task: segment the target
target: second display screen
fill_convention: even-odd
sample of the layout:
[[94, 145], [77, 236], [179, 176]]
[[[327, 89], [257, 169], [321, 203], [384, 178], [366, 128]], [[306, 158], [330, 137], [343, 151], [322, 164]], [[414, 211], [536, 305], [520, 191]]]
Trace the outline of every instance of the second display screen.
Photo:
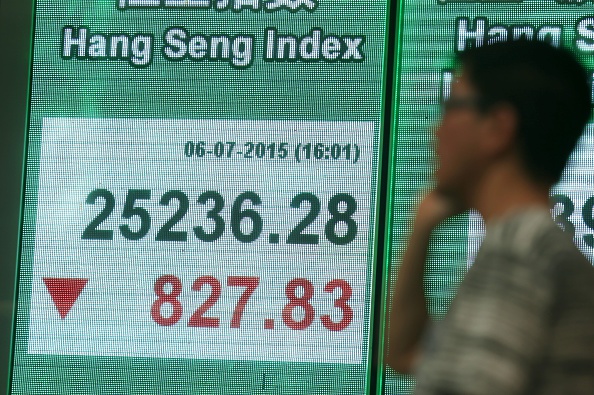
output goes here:
[[[399, 263], [410, 227], [410, 218], [423, 191], [430, 187], [435, 164], [433, 148], [434, 130], [440, 119], [440, 104], [449, 96], [450, 86], [455, 77], [455, 54], [467, 48], [489, 44], [493, 42], [520, 39], [541, 40], [570, 49], [590, 70], [594, 68], [594, 15], [577, 2], [527, 0], [514, 2], [467, 2], [443, 0], [422, 1], [402, 0], [399, 7], [396, 58], [396, 82], [394, 114], [391, 191], [389, 235], [390, 253], [384, 270]], [[426, 276], [426, 288], [430, 314], [438, 319], [445, 315], [468, 266], [472, 264], [484, 232], [484, 226], [479, 214], [471, 212], [448, 221], [438, 229], [430, 253]], [[594, 250], [594, 188], [594, 158], [591, 153], [594, 148], [594, 127], [590, 123], [572, 156], [560, 183], [551, 190], [552, 214], [558, 224], [573, 236], [576, 244], [588, 258], [592, 259]], [[387, 367], [384, 393], [406, 393], [412, 391], [414, 384], [412, 377], [399, 375]], [[391, 296], [393, 289], [388, 289], [387, 301]], [[393, 284], [395, 278], [390, 278], [387, 284]], [[387, 332], [390, 322], [384, 324]], [[384, 341], [389, 348], [389, 338]]]

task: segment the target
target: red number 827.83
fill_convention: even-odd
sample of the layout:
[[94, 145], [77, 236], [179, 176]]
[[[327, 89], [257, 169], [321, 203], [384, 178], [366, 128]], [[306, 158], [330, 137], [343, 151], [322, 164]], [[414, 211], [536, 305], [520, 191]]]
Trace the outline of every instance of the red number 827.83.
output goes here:
[[[282, 318], [285, 325], [289, 328], [295, 330], [305, 330], [315, 321], [315, 308], [310, 302], [314, 293], [314, 286], [309, 280], [302, 278], [294, 278], [285, 285], [285, 294], [288, 300], [282, 311]], [[174, 275], [164, 275], [155, 280], [154, 291], [157, 297], [152, 306], [151, 313], [152, 319], [161, 326], [170, 326], [178, 323], [182, 317], [183, 307], [178, 298], [182, 291], [182, 281]], [[206, 327], [217, 328], [221, 325], [219, 317], [205, 316], [206, 312], [216, 304], [222, 293], [222, 287], [220, 282], [217, 278], [210, 276], [201, 276], [195, 280], [192, 286], [192, 290], [199, 291], [206, 285], [210, 286], [211, 293], [204, 302], [194, 312], [188, 321], [188, 327]], [[333, 279], [326, 284], [323, 291], [327, 293], [333, 293], [336, 288], [340, 289], [340, 296], [334, 300], [334, 307], [341, 310], [341, 320], [333, 322], [329, 314], [320, 315], [319, 319], [324, 327], [331, 331], [340, 331], [348, 327], [353, 318], [353, 311], [348, 303], [352, 295], [352, 287], [343, 279]], [[259, 277], [241, 276], [227, 276], [227, 287], [245, 287], [235, 306], [230, 323], [230, 328], [240, 328], [241, 321], [244, 310], [250, 298], [259, 285]], [[301, 307], [304, 313], [300, 320], [294, 319], [293, 309]], [[162, 314], [161, 307], [168, 304], [172, 307], [172, 313], [167, 317]], [[265, 320], [264, 325], [265, 329], [273, 329], [273, 321]]]

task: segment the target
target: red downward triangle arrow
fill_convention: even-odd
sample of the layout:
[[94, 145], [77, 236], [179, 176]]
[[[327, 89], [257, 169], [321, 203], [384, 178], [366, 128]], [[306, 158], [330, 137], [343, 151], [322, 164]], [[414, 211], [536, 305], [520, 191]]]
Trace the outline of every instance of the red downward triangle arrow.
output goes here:
[[54, 303], [62, 319], [64, 319], [69, 312], [87, 283], [88, 279], [51, 278], [42, 278]]

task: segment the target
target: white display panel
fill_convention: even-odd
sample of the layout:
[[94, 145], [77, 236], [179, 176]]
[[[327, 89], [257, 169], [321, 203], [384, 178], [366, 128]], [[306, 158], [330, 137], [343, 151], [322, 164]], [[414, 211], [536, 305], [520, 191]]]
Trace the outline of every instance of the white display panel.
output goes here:
[[[374, 123], [368, 122], [313, 122], [48, 118], [43, 120], [28, 350], [30, 354], [155, 357], [341, 363], [360, 363], [362, 359], [367, 272], [370, 251], [368, 245]], [[217, 198], [224, 202], [220, 211], [216, 206]]]

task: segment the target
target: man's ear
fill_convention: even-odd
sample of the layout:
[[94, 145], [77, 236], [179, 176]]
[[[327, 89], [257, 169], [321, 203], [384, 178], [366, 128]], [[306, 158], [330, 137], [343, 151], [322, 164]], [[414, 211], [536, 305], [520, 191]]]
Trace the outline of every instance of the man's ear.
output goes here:
[[519, 124], [519, 120], [516, 109], [512, 105], [505, 103], [494, 105], [488, 112], [488, 122], [484, 138], [485, 147], [490, 154], [497, 156], [507, 153], [516, 146], [517, 132]]

